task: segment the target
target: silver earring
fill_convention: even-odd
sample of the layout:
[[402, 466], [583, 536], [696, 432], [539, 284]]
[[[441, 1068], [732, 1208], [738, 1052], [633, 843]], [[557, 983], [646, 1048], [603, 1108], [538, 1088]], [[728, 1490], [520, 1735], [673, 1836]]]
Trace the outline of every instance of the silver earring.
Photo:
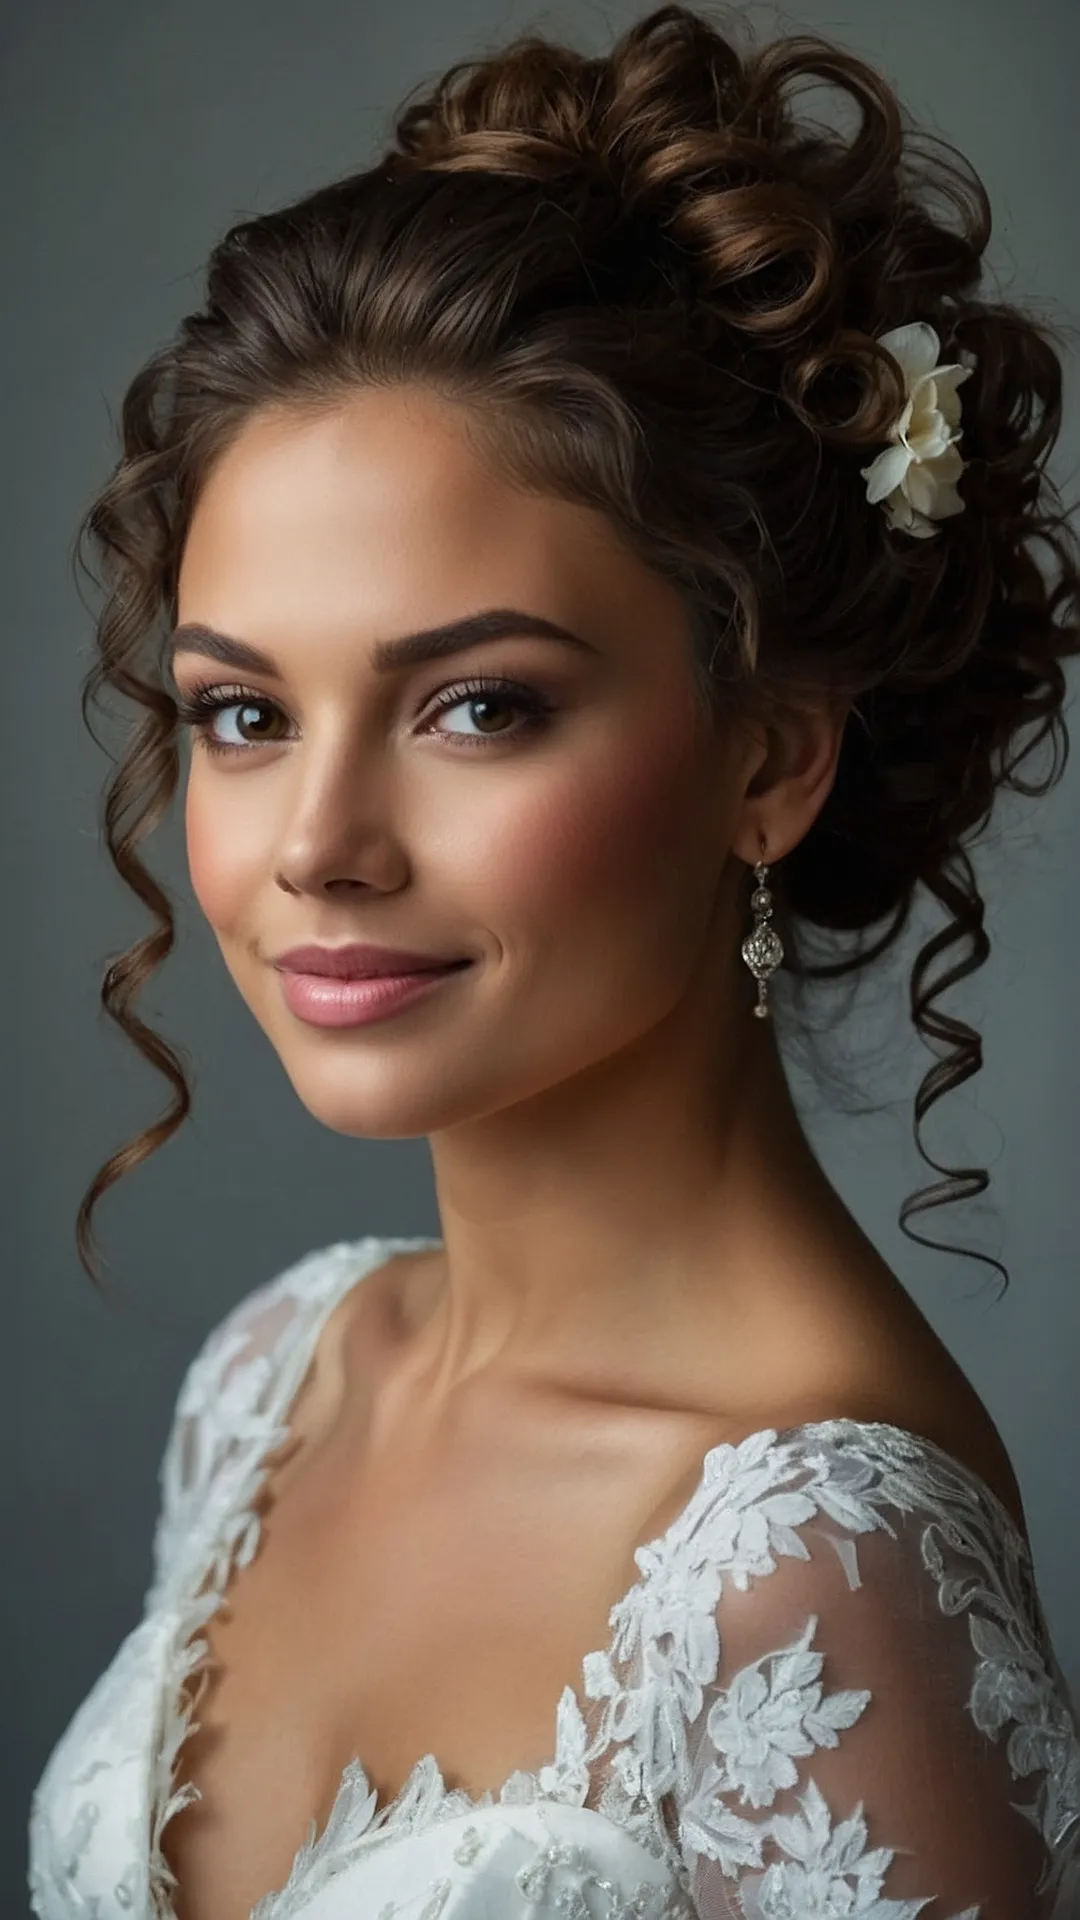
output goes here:
[[764, 884], [769, 870], [764, 858], [766, 842], [762, 839], [762, 858], [754, 866], [756, 885], [749, 901], [755, 917], [751, 933], [742, 941], [741, 951], [743, 959], [758, 980], [758, 999], [752, 1010], [755, 1017], [764, 1018], [770, 1013], [766, 1001], [767, 980], [783, 958], [784, 950], [781, 940], [769, 922], [773, 911], [773, 896]]

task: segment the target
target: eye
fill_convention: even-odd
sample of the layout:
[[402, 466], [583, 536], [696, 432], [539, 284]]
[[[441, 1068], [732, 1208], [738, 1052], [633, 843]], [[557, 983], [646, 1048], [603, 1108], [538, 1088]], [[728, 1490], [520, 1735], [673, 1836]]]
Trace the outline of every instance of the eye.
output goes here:
[[[247, 688], [218, 686], [208, 683], [198, 683], [185, 695], [176, 700], [177, 714], [182, 723], [191, 727], [204, 750], [216, 754], [242, 753], [259, 744], [274, 743], [274, 737], [265, 733], [260, 736], [258, 714], [267, 715], [280, 715], [281, 710], [267, 697]], [[245, 727], [255, 726], [255, 738], [226, 741], [218, 739], [211, 730], [216, 715], [236, 709]]]
[[[176, 699], [177, 717], [193, 730], [203, 750], [216, 755], [241, 755], [263, 744], [277, 744], [282, 736], [270, 730], [284, 717], [278, 704], [253, 689], [202, 682]], [[440, 689], [431, 711], [435, 717], [460, 707], [471, 709], [477, 721], [472, 731], [433, 726], [430, 718], [419, 730], [467, 742], [471, 749], [518, 737], [542, 725], [552, 710], [550, 701], [533, 687], [504, 677], [481, 676]], [[218, 714], [236, 712], [235, 727], [245, 730], [239, 739], [223, 740], [213, 730]], [[509, 725], [500, 722], [500, 712], [518, 713], [518, 720]]]
[[[440, 691], [434, 706], [436, 716], [460, 707], [471, 709], [479, 720], [479, 727], [471, 733], [450, 729], [449, 736], [470, 741], [470, 745], [482, 746], [505, 738], [515, 738], [542, 725], [551, 711], [551, 703], [534, 688], [507, 678], [492, 676], [480, 676], [471, 680], [457, 683]], [[500, 711], [516, 711], [522, 716], [515, 725], [497, 724]], [[422, 731], [440, 733], [447, 731], [427, 724]], [[487, 724], [494, 714], [496, 724], [489, 730]]]

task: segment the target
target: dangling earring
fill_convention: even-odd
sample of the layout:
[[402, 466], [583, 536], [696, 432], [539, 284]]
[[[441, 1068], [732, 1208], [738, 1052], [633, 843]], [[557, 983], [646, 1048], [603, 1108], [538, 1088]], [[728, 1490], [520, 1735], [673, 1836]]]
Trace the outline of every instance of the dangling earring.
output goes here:
[[761, 842], [762, 858], [754, 866], [756, 885], [751, 895], [750, 904], [755, 916], [753, 928], [741, 945], [742, 957], [758, 981], [758, 999], [752, 1010], [755, 1017], [764, 1018], [770, 1013], [766, 1001], [766, 987], [768, 978], [783, 958], [784, 950], [781, 940], [769, 922], [773, 909], [773, 896], [764, 884], [769, 870], [764, 860], [766, 842], [763, 836]]

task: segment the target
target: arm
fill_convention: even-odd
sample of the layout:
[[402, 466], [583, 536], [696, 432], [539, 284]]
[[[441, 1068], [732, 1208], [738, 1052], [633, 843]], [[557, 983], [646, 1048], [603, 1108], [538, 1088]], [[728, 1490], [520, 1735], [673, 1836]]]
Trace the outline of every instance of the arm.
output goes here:
[[934, 1453], [870, 1467], [831, 1502], [838, 1481], [827, 1451], [802, 1490], [812, 1511], [799, 1527], [780, 1526], [761, 1567], [740, 1586], [738, 1561], [729, 1566], [715, 1614], [720, 1661], [689, 1727], [681, 1781], [674, 1794], [681, 1844], [701, 1920], [911, 1920], [926, 1909], [925, 1920], [1072, 1920], [1080, 1910], [1080, 1745], [1073, 1713], [1052, 1657], [1019, 1534], [1002, 1529], [969, 1476], [951, 1474], [947, 1456]]

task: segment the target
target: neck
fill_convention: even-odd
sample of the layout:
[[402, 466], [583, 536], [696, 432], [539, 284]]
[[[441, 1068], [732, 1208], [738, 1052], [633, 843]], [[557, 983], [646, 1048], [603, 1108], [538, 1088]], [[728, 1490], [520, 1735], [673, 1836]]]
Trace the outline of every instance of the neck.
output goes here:
[[692, 1397], [694, 1366], [700, 1367], [703, 1393], [715, 1388], [719, 1356], [734, 1370], [798, 1287], [800, 1249], [841, 1206], [809, 1147], [795, 1111], [771, 1020], [756, 1020], [735, 993], [711, 1048], [702, 1048], [700, 1016], [686, 1004], [631, 1047], [535, 1098], [430, 1137], [444, 1246], [417, 1335], [425, 1355], [426, 1399], [434, 1407], [477, 1373], [537, 1375], [612, 1387], [669, 1366], [676, 1390]]

